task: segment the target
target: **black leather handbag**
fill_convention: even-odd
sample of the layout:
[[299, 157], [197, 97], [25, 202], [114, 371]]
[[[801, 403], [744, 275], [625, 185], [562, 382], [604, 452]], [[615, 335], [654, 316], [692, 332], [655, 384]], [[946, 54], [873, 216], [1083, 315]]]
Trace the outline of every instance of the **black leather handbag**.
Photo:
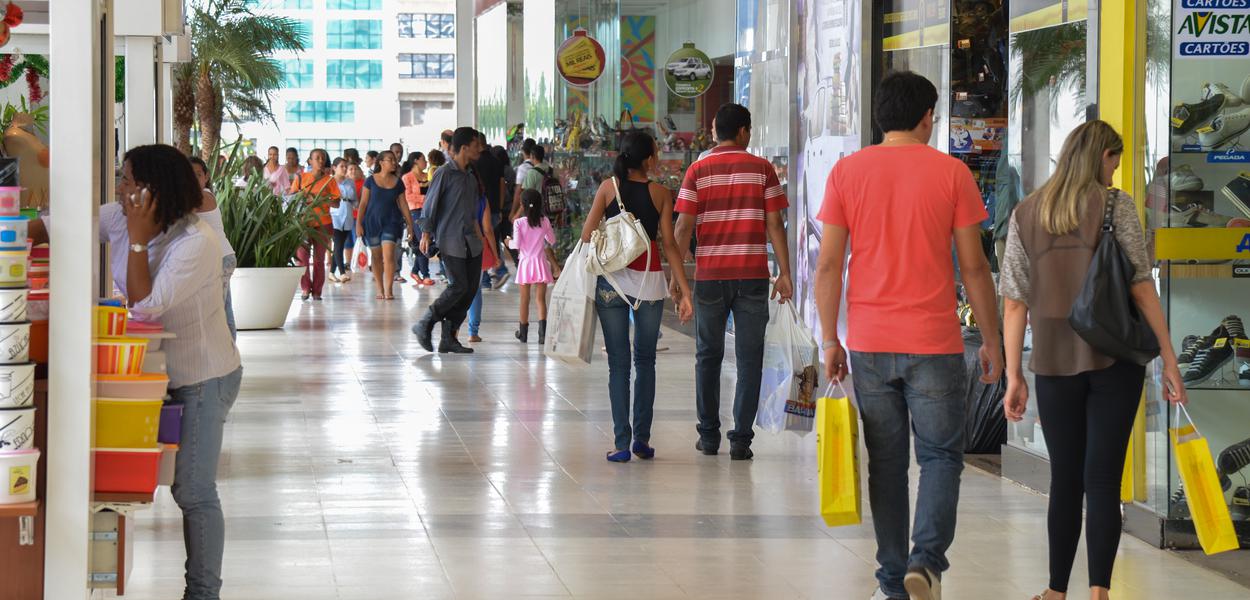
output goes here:
[[1081, 290], [1074, 303], [1068, 318], [1069, 324], [1081, 338], [1099, 352], [1116, 359], [1130, 361], [1139, 365], [1146, 365], [1160, 354], [1160, 346], [1154, 333], [1135, 305], [1130, 290], [1135, 272], [1135, 268], [1116, 240], [1114, 218], [1115, 196], [1113, 191], [1108, 191], [1100, 238]]

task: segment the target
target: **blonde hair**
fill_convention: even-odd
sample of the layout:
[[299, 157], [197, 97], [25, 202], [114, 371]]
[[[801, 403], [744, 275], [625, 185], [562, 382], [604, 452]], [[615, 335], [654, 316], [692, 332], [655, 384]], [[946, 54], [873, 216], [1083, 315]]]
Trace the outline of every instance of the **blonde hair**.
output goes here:
[[1108, 184], [1100, 181], [1104, 153], [1110, 151], [1112, 155], [1122, 153], [1124, 148], [1121, 136], [1106, 121], [1094, 120], [1080, 125], [1066, 139], [1060, 153], [1054, 173], [1038, 191], [1040, 221], [1044, 230], [1053, 235], [1065, 235], [1077, 229], [1081, 220], [1084, 203], [1089, 197], [1099, 197]]

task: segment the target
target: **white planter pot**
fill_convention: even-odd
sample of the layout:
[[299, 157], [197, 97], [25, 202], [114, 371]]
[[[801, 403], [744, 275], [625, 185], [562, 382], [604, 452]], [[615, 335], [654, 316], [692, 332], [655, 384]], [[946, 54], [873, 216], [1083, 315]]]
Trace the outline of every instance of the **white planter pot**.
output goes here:
[[283, 268], [240, 268], [235, 270], [231, 279], [232, 302], [237, 328], [243, 330], [277, 329], [283, 327], [292, 304], [302, 275], [306, 269], [302, 267], [285, 267]]

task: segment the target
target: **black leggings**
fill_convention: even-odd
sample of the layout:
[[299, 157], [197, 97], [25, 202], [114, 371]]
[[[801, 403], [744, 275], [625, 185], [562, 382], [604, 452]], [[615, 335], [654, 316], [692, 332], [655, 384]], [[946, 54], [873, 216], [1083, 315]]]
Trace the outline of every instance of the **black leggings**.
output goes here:
[[1109, 588], [1122, 528], [1120, 495], [1126, 451], [1140, 402], [1145, 373], [1143, 366], [1121, 361], [1106, 369], [1069, 376], [1036, 376], [1036, 388], [1039, 411], [1050, 459], [1052, 478], [1050, 492], [1048, 520], [1050, 570], [1050, 590], [1066, 594], [1082, 528], [1082, 499], [1086, 504], [1086, 528], [1090, 586]]
[[330, 273], [344, 275], [350, 271], [350, 262], [353, 258], [349, 255], [346, 255], [346, 244], [350, 237], [351, 232], [344, 230], [333, 229], [333, 248], [331, 268]]

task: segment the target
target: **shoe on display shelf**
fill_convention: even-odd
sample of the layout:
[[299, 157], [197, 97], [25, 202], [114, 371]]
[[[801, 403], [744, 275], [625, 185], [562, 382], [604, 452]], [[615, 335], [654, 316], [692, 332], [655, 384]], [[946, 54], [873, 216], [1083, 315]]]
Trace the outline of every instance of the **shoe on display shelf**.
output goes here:
[[1225, 108], [1238, 107], [1246, 103], [1244, 94], [1235, 94], [1225, 83], [1204, 83], [1202, 95], [1202, 100], [1207, 100], [1217, 95], [1221, 95], [1225, 96]]
[[1178, 482], [1178, 487], [1171, 495], [1169, 499], [1169, 514], [1175, 518], [1184, 519], [1190, 518], [1190, 513], [1186, 495], [1184, 490], [1184, 486], [1182, 482]]
[[1245, 348], [1238, 346], [1235, 350], [1235, 356], [1237, 364], [1238, 376], [1238, 382], [1241, 387], [1250, 388], [1250, 348]]
[[1183, 373], [1188, 370], [1189, 366], [1193, 361], [1195, 355], [1204, 343], [1204, 337], [1193, 335], [1189, 335], [1184, 338], [1180, 346], [1181, 351], [1178, 355], [1178, 364], [1179, 370]]
[[1176, 169], [1169, 175], [1170, 186], [1173, 191], [1199, 191], [1203, 189], [1204, 185], [1204, 181], [1194, 173], [1190, 165], [1182, 165]]
[[1200, 127], [1209, 123], [1220, 113], [1226, 102], [1226, 97], [1221, 94], [1217, 94], [1198, 103], [1180, 103], [1173, 108], [1171, 120], [1173, 134], [1182, 136], [1190, 134]]
[[1169, 224], [1173, 227], [1193, 227], [1197, 228], [1208, 227], [1224, 228], [1229, 226], [1236, 218], [1216, 213], [1197, 203], [1184, 206], [1174, 205], [1170, 207]]
[[1245, 108], [1238, 111], [1220, 114], [1213, 119], [1209, 126], [1204, 127], [1199, 130], [1199, 142], [1203, 150], [1209, 151], [1219, 149], [1239, 139], [1250, 127], [1250, 108]]
[[1250, 521], [1250, 487], [1244, 486], [1240, 486], [1234, 491], [1230, 505], [1230, 515], [1233, 521]]
[[1232, 204], [1249, 217], [1250, 217], [1250, 172], [1241, 172], [1239, 176], [1231, 181], [1222, 188], [1221, 192]]
[[1183, 374], [1184, 383], [1195, 384], [1205, 380], [1215, 373], [1233, 357], [1233, 340], [1245, 338], [1244, 326], [1239, 317], [1231, 315], [1224, 319], [1211, 335], [1203, 338], [1201, 346], [1196, 350], [1187, 370]]
[[1250, 102], [1250, 75], [1248, 75], [1243, 81], [1240, 95], [1243, 101]]
[[1238, 473], [1250, 465], [1250, 438], [1232, 445], [1221, 451], [1217, 459], [1216, 463], [1221, 482], [1222, 489], [1227, 490], [1231, 487], [1231, 476]]

